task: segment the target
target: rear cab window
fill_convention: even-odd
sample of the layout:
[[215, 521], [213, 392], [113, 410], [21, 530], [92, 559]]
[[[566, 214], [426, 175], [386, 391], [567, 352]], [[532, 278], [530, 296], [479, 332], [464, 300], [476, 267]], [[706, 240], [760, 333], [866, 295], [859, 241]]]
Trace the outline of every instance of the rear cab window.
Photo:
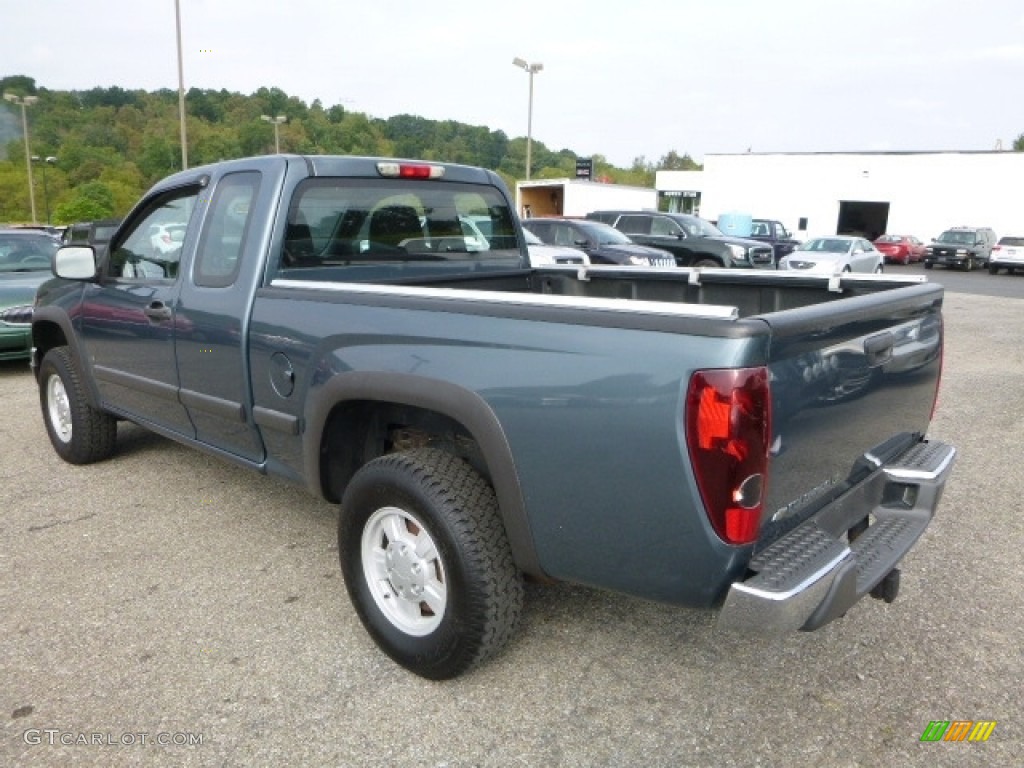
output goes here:
[[441, 277], [473, 271], [496, 271], [522, 268], [523, 263], [513, 214], [502, 195], [494, 187], [456, 182], [423, 181], [409, 182], [386, 179], [348, 178], [312, 178], [299, 183], [289, 207], [283, 243], [277, 261], [277, 276], [285, 278], [336, 281], [384, 281]]

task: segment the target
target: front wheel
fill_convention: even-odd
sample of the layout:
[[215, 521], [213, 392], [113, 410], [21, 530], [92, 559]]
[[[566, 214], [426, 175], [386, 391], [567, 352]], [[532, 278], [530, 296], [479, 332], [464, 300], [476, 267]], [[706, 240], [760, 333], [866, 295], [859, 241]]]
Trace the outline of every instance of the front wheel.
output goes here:
[[929, 270], [933, 269], [933, 263], [929, 261], [925, 261], [924, 264], [924, 269]]
[[377, 645], [399, 664], [422, 677], [440, 680], [454, 677], [497, 653], [515, 631], [522, 610], [523, 592], [522, 579], [514, 563], [492, 488], [466, 462], [442, 450], [424, 449], [386, 455], [369, 462], [354, 475], [343, 497], [339, 518], [339, 558], [348, 593], [363, 624]]
[[40, 399], [44, 421], [50, 441], [57, 453], [66, 461], [73, 464], [86, 464], [102, 460], [110, 456], [115, 447], [117, 423], [114, 417], [91, 406], [86, 398], [84, 388], [69, 349], [65, 347], [57, 347], [47, 352], [40, 366], [39, 375]]

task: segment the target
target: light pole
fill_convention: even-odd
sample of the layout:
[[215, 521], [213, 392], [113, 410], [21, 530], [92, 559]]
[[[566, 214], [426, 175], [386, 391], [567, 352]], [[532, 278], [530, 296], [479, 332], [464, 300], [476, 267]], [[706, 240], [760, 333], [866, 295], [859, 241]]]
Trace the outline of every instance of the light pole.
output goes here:
[[46, 216], [46, 223], [49, 227], [51, 220], [48, 197], [48, 188], [46, 166], [55, 164], [58, 159], [54, 156], [48, 156], [44, 159], [34, 155], [31, 159], [34, 163], [42, 161], [43, 180], [44, 188], [44, 208]]
[[179, 0], [175, 0], [177, 59], [177, 63], [179, 86], [179, 110], [181, 154], [182, 170], [188, 169], [187, 139], [185, 100], [183, 69], [180, 6]]
[[277, 115], [275, 118], [268, 115], [261, 115], [261, 120], [272, 123], [274, 128], [275, 154], [280, 154], [279, 139], [279, 125], [286, 122], [287, 118], [283, 115]]
[[529, 77], [528, 131], [527, 136], [526, 169], [526, 181], [530, 180], [531, 174], [532, 127], [533, 93], [533, 79], [535, 74], [543, 70], [543, 64], [539, 62], [528, 63], [526, 60], [516, 57], [513, 61], [514, 65], [523, 69], [528, 73]]
[[19, 97], [17, 94], [6, 92], [4, 98], [13, 103], [21, 106], [24, 139], [29, 190], [30, 204], [32, 224], [37, 224], [37, 219], [33, 183], [29, 136], [26, 109], [29, 106], [33, 105], [38, 101], [38, 97], [34, 96], [29, 96]]

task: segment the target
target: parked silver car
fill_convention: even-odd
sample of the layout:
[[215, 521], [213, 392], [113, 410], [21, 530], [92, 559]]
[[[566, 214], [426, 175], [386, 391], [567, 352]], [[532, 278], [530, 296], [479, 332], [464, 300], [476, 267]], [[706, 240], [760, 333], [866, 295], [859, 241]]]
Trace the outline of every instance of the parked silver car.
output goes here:
[[782, 270], [797, 270], [815, 273], [826, 273], [830, 274], [846, 272], [879, 273], [883, 271], [884, 255], [868, 240], [862, 237], [835, 235], [812, 238], [802, 243], [793, 251], [780, 260], [778, 268]]

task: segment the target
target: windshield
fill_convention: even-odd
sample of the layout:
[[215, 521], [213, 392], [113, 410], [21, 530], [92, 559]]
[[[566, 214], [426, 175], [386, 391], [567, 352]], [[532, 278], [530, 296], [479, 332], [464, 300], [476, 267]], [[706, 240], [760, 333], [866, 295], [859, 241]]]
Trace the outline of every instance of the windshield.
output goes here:
[[936, 242], [963, 245], [973, 245], [975, 241], [975, 234], [971, 231], [955, 231], [951, 230], [942, 233]]
[[618, 230], [611, 226], [603, 223], [591, 221], [582, 221], [577, 223], [581, 230], [585, 232], [588, 238], [593, 240], [600, 244], [608, 244], [612, 245], [631, 244], [632, 242], [628, 237]]
[[710, 222], [695, 216], [689, 217], [684, 222], [680, 222], [689, 234], [694, 236], [711, 237], [719, 237], [724, 236], [723, 232]]
[[902, 237], [894, 235], [884, 235], [878, 238], [875, 242], [876, 244], [897, 243], [902, 243]]
[[837, 238], [817, 238], [806, 241], [795, 250], [824, 253], [837, 253], [841, 254], [846, 253], [850, 250], [851, 241]]
[[49, 271], [53, 255], [60, 245], [56, 240], [46, 235], [14, 234], [0, 234], [0, 272], [20, 272]]

